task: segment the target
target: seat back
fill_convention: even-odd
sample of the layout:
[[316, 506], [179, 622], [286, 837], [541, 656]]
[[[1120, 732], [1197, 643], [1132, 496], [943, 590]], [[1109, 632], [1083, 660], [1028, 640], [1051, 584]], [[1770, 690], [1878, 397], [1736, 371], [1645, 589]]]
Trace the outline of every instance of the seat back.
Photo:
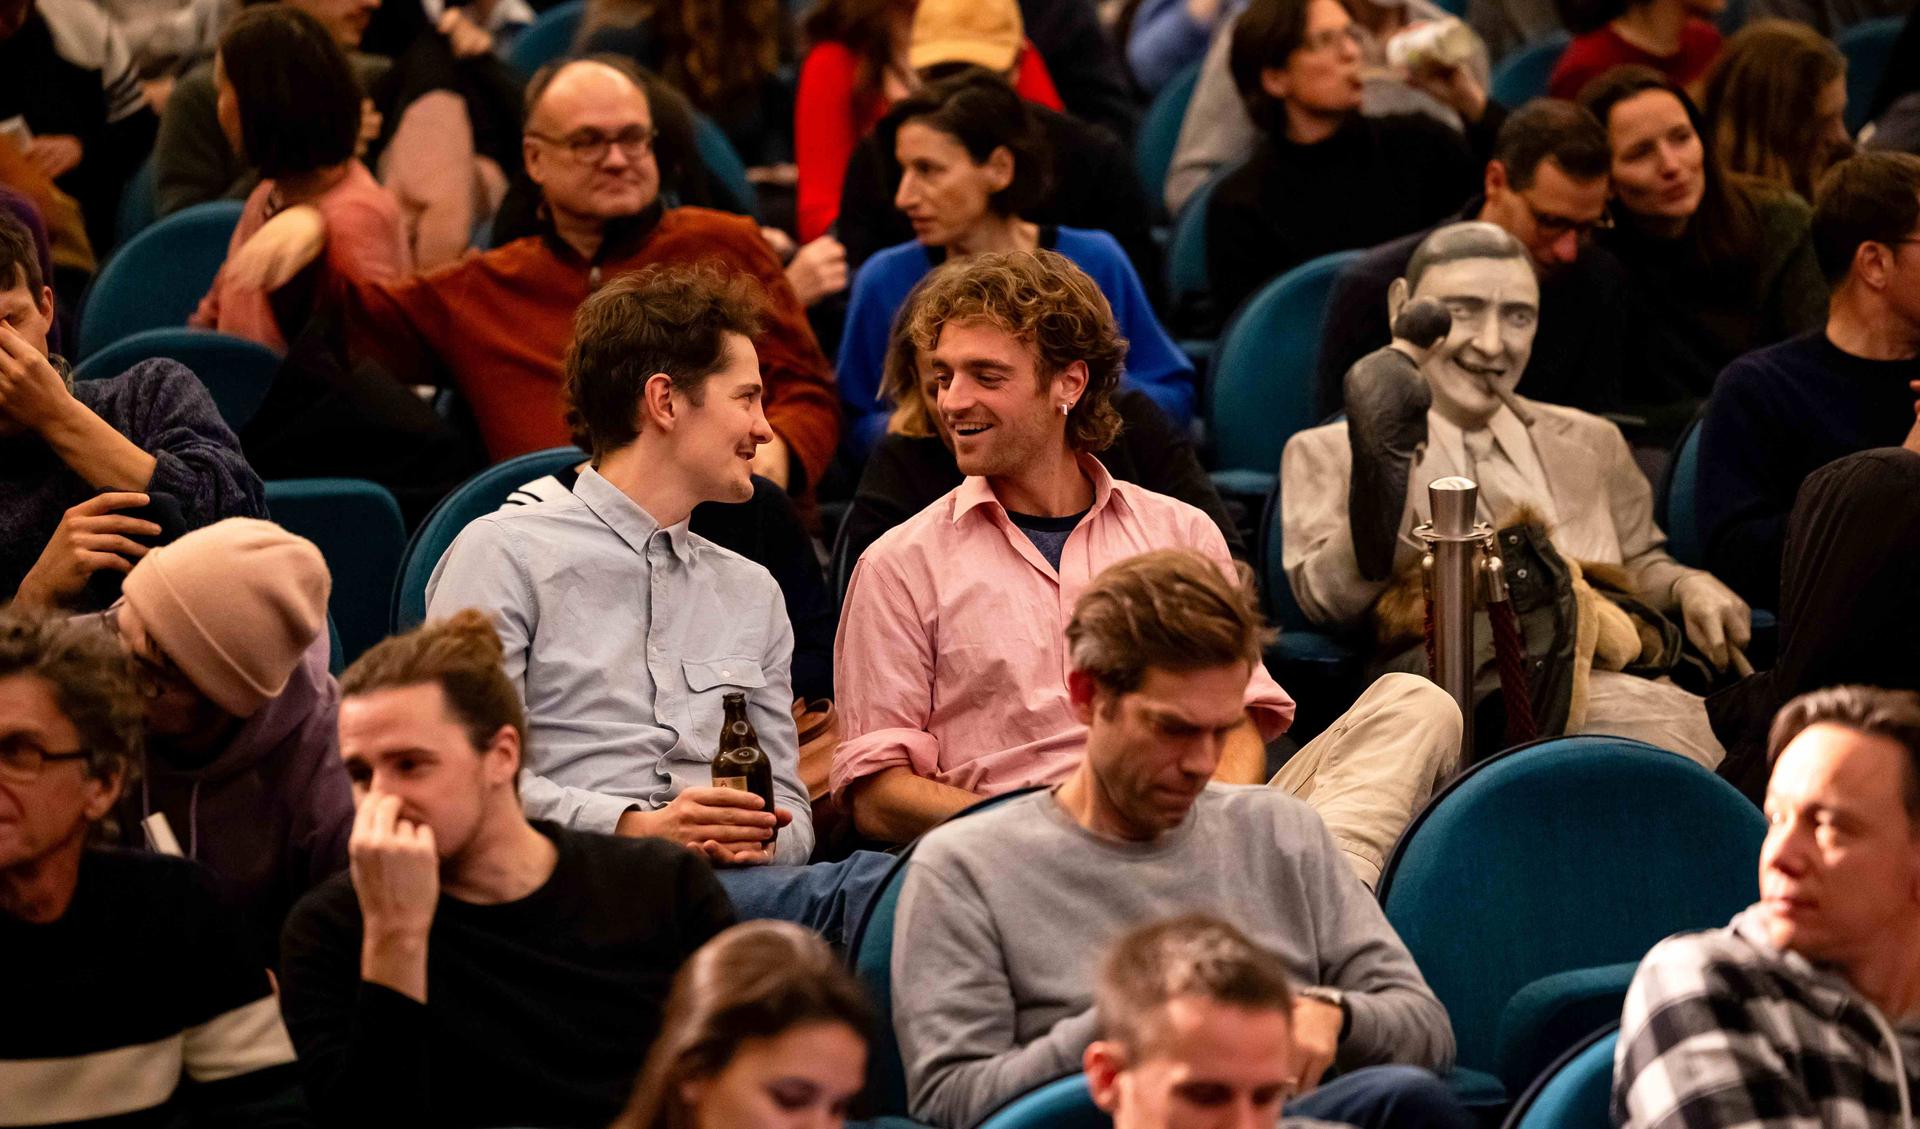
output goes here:
[[524, 78], [529, 78], [542, 66], [565, 57], [569, 53], [585, 14], [586, 0], [568, 0], [544, 11], [514, 39], [508, 53], [508, 62]]
[[239, 201], [223, 200], [194, 205], [161, 219], [130, 240], [106, 261], [83, 300], [76, 359], [82, 359], [114, 342], [145, 329], [183, 327], [209, 289], [224, 259], [243, 206]]
[[559, 447], [515, 457], [493, 466], [468, 479], [435, 506], [404, 548], [392, 594], [390, 629], [396, 632], [409, 629], [426, 619], [426, 587], [437, 564], [462, 529], [472, 521], [499, 508], [514, 489], [526, 483], [557, 472], [587, 459], [586, 453], [574, 447]]
[[1207, 212], [1212, 191], [1226, 171], [1224, 170], [1205, 183], [1190, 196], [1174, 220], [1166, 258], [1167, 294], [1173, 310], [1190, 310], [1202, 303], [1210, 290], [1210, 280], [1206, 254]]
[[981, 1122], [979, 1129], [1111, 1129], [1112, 1119], [1094, 1103], [1085, 1074], [1075, 1074], [1043, 1085], [1013, 1100]]
[[[1521, 989], [1556, 974], [1639, 961], [1654, 943], [1678, 931], [1720, 926], [1757, 897], [1757, 859], [1766, 824], [1759, 811], [1725, 781], [1683, 757], [1623, 737], [1573, 736], [1536, 742], [1482, 761], [1434, 796], [1403, 833], [1382, 875], [1378, 890], [1384, 911], [1452, 1019], [1460, 1066], [1500, 1074], [1512, 1093], [1531, 1080], [1499, 1061], [1500, 1027]], [[1540, 1047], [1524, 1048], [1537, 1064]]]
[[1546, 95], [1553, 70], [1572, 37], [1563, 29], [1557, 29], [1539, 39], [1515, 49], [1502, 60], [1491, 76], [1490, 96], [1505, 106], [1518, 107], [1528, 100]]
[[270, 519], [317, 544], [331, 572], [330, 618], [336, 627], [344, 661], [349, 663], [387, 634], [388, 611], [406, 535], [398, 503], [386, 488], [374, 482], [348, 478], [313, 478], [266, 482], [266, 498]]
[[1861, 22], [1840, 32], [1833, 39], [1847, 61], [1846, 86], [1847, 100], [1845, 119], [1848, 132], [1855, 133], [1864, 126], [1873, 99], [1891, 60], [1893, 48], [1906, 17], [1894, 16]]
[[1701, 424], [1697, 418], [1684, 432], [1669, 466], [1656, 517], [1668, 540], [1667, 548], [1676, 560], [1693, 567], [1705, 567], [1705, 531], [1700, 528], [1697, 501], [1700, 468]]
[[1164, 194], [1166, 179], [1190, 101], [1198, 82], [1201, 64], [1197, 60], [1176, 73], [1155, 96], [1136, 133], [1133, 152], [1136, 176], [1156, 212], [1164, 208]]
[[1316, 423], [1316, 358], [1330, 289], [1339, 272], [1362, 252], [1346, 251], [1322, 256], [1296, 267], [1267, 284], [1243, 305], [1229, 324], [1212, 359], [1213, 370], [1206, 389], [1208, 425], [1216, 468], [1275, 473], [1286, 439]]
[[116, 219], [116, 246], [123, 245], [157, 221], [156, 173], [153, 159], [150, 155], [134, 173], [123, 191]]
[[705, 114], [694, 111], [695, 142], [699, 158], [712, 175], [734, 200], [733, 212], [755, 218], [759, 217], [757, 195], [748, 177], [744, 162], [723, 130]]
[[1574, 1048], [1544, 1074], [1516, 1102], [1505, 1123], [1504, 1129], [1611, 1129], [1610, 1106], [1615, 1052], [1618, 1038], [1617, 1025], [1595, 1033], [1586, 1042]]
[[258, 342], [210, 330], [179, 328], [154, 328], [121, 339], [89, 355], [73, 369], [76, 381], [111, 378], [148, 359], [163, 358], [174, 360], [191, 370], [208, 390], [226, 425], [239, 433], [254, 416], [269, 393], [283, 359], [279, 352]]
[[[875, 1009], [877, 1024], [870, 1041], [865, 1094], [876, 1115], [904, 1115], [907, 1110], [906, 1079], [892, 1020], [891, 959], [898, 902], [917, 841], [902, 849], [882, 885], [870, 902], [857, 926], [847, 954], [851, 970], [862, 983]], [[1032, 791], [1025, 789], [985, 799], [948, 818], [950, 823]]]

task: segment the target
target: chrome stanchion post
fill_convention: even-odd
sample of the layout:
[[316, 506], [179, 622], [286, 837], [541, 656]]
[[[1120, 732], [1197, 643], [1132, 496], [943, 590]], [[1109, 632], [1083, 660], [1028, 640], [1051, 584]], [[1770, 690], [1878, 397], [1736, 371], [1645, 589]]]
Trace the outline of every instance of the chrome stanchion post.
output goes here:
[[1432, 562], [1430, 576], [1434, 640], [1431, 679], [1455, 699], [1463, 715], [1462, 756], [1469, 759], [1474, 745], [1473, 719], [1475, 662], [1474, 599], [1483, 548], [1492, 528], [1475, 520], [1478, 486], [1470, 479], [1451, 475], [1434, 481], [1428, 485], [1431, 520], [1416, 527], [1413, 534], [1426, 544]]

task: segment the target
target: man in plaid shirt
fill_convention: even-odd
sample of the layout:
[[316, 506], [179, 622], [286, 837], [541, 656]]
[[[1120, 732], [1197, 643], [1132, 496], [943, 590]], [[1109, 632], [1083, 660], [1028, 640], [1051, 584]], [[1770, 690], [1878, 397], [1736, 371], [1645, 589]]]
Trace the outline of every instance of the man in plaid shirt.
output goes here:
[[1616, 1057], [1612, 1110], [1616, 1124], [1635, 1127], [1778, 1126], [1912, 1126], [1913, 1095], [1920, 1090], [1920, 695], [1847, 685], [1806, 694], [1788, 703], [1775, 720], [1769, 744], [1774, 765], [1765, 804], [1770, 826], [1760, 856], [1760, 900], [1720, 930], [1676, 936], [1657, 945], [1641, 964], [1627, 996]]

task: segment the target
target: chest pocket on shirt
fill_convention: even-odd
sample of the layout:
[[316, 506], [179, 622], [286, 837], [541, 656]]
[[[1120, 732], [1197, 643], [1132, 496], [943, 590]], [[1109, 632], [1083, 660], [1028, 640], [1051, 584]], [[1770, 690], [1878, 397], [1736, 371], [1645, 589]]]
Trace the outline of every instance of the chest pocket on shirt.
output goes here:
[[759, 662], [753, 658], [726, 658], [705, 662], [683, 661], [684, 676], [691, 692], [700, 693], [727, 686], [749, 690], [764, 687], [767, 683], [765, 674]]

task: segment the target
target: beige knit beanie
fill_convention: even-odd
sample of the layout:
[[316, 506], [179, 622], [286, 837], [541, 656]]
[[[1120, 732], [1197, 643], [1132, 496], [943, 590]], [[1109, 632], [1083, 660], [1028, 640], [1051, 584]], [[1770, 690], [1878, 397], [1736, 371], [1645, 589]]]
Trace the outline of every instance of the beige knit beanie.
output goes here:
[[325, 630], [330, 578], [323, 556], [312, 543], [269, 521], [232, 517], [185, 534], [173, 542], [150, 551], [128, 574], [122, 587], [127, 609], [136, 614], [141, 629], [203, 694], [233, 716], [248, 717], [281, 692], [310, 644]]

